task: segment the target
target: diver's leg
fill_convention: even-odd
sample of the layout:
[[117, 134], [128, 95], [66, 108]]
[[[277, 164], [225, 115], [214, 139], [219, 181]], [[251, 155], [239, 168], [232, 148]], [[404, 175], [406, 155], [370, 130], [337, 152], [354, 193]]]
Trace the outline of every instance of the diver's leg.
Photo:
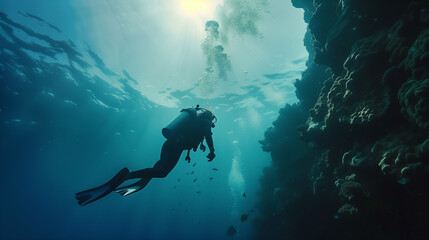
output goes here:
[[127, 176], [127, 181], [128, 179], [145, 178], [154, 178], [159, 177], [157, 178], [162, 178], [163, 172], [162, 168], [162, 164], [161, 160], [160, 160], [156, 162], [156, 164], [151, 168], [147, 168], [135, 171], [130, 172]]
[[167, 176], [176, 165], [183, 151], [183, 150], [180, 145], [176, 142], [167, 140], [164, 144], [161, 153], [160, 165], [161, 169], [161, 174], [162, 175], [158, 176], [162, 178]]
[[167, 140], [163, 145], [161, 153], [161, 159], [155, 164], [153, 168], [148, 168], [136, 171], [131, 172], [127, 175], [127, 179], [142, 178], [137, 182], [127, 186], [121, 187], [116, 189], [116, 192], [124, 196], [134, 193], [144, 188], [152, 178], [163, 178], [167, 176], [170, 171], [174, 168], [178, 161], [183, 150], [179, 147], [177, 143]]
[[127, 180], [133, 179], [140, 178], [140, 180], [132, 184], [117, 188], [115, 191], [116, 192], [123, 196], [126, 196], [141, 190], [142, 189], [147, 185], [152, 178], [156, 177], [160, 177], [163, 174], [160, 166], [161, 164], [159, 160], [154, 166], [153, 168], [148, 168], [136, 171], [131, 172], [127, 174], [126, 179]]
[[155, 165], [151, 168], [147, 168], [140, 170], [131, 172], [127, 175], [127, 179], [144, 178], [163, 178], [168, 175], [169, 172], [174, 168], [178, 161], [183, 150], [175, 143], [167, 140], [163, 145], [161, 152], [161, 159], [155, 163]]

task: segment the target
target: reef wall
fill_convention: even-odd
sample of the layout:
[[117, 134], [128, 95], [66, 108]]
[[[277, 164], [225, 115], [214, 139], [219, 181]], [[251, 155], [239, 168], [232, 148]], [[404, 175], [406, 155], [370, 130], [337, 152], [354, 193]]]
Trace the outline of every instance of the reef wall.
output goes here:
[[300, 103], [292, 106], [288, 105], [280, 111], [279, 117], [267, 131], [261, 143], [264, 151], [270, 152], [273, 165], [265, 169], [261, 179], [262, 191], [258, 208], [263, 216], [256, 222], [257, 238], [269, 236], [273, 239], [429, 239], [429, 222], [424, 220], [429, 213], [429, 164], [429, 6], [428, 1], [346, 0], [292, 0], [294, 6], [305, 10], [304, 20], [309, 23], [305, 43], [310, 54], [306, 70], [295, 84]]

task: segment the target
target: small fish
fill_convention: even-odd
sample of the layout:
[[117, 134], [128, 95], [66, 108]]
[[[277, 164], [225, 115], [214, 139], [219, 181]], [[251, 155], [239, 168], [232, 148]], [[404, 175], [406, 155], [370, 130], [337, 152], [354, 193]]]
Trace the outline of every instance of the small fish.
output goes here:
[[177, 178], [179, 179], [176, 181], [180, 182], [181, 180], [181, 178]]
[[214, 179], [215, 178], [211, 177], [209, 179], [210, 181]]
[[174, 186], [174, 189], [176, 189], [176, 186]]
[[220, 169], [214, 168], [212, 168], [212, 170], [217, 171]]
[[236, 234], [237, 232], [237, 231], [232, 224], [227, 230], [227, 234], [228, 236], [232, 236]]
[[193, 172], [192, 170], [191, 175], [194, 174], [194, 170]]
[[246, 193], [244, 191], [243, 196], [244, 197], [246, 197]]
[[197, 181], [197, 178], [196, 178], [192, 181], [195, 182]]
[[198, 194], [202, 192], [200, 191], [195, 192]]
[[243, 222], [246, 221], [248, 219], [249, 215], [250, 214], [242, 214], [240, 219], [242, 223]]
[[197, 164], [195, 163], [191, 166], [193, 167]]

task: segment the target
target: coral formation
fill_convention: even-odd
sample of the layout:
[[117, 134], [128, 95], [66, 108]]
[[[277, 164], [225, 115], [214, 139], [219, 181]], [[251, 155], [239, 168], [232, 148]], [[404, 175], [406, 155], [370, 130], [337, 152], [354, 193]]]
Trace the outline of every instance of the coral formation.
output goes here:
[[[429, 136], [429, 4], [424, 1], [291, 0], [294, 6], [305, 9], [304, 20], [310, 23], [305, 41], [310, 57], [301, 79], [296, 82], [297, 96], [300, 101], [297, 105], [284, 107], [273, 127], [265, 133], [265, 139], [261, 141], [263, 150], [271, 153], [273, 161], [272, 166], [266, 169], [261, 180], [262, 187], [259, 208], [264, 217], [256, 225], [261, 229], [272, 228], [272, 239], [360, 239], [364, 238], [401, 239], [428, 239], [429, 234], [426, 230], [429, 225], [424, 219], [429, 213], [429, 208], [426, 203], [429, 199], [429, 166], [428, 162]], [[275, 197], [273, 191], [277, 188], [282, 190]], [[312, 232], [308, 232], [309, 225], [314, 228]]]

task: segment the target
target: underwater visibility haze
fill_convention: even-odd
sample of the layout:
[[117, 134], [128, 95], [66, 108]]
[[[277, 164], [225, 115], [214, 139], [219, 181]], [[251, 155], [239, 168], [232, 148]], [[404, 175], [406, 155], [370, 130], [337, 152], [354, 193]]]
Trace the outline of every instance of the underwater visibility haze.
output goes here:
[[[1, 75], [1, 175], [3, 191], [1, 202], [1, 239], [229, 239], [228, 230], [232, 225], [235, 229], [234, 237], [249, 239], [252, 235], [252, 220], [258, 215], [255, 206], [258, 198], [259, 180], [263, 168], [270, 163], [269, 155], [261, 151], [259, 141], [283, 104], [296, 102], [293, 83], [304, 69], [307, 56], [302, 40], [306, 29], [302, 10], [293, 9], [291, 3], [260, 1], [249, 2], [237, 1], [2, 1], [0, 17]], [[78, 205], [74, 193], [98, 186], [108, 181], [121, 169], [126, 167], [131, 171], [152, 167], [160, 158], [161, 148], [166, 139], [160, 131], [179, 115], [181, 109], [198, 105], [213, 112], [218, 120], [212, 130], [216, 158], [211, 162], [207, 162], [206, 153], [190, 151], [191, 162], [186, 162], [184, 152], [176, 165], [166, 178], [154, 179], [141, 191], [126, 197], [113, 193], [84, 207]], [[248, 214], [249, 221], [241, 221], [242, 214]], [[291, 42], [287, 48], [283, 47], [284, 41]]]
[[2, 192], [0, 200], [0, 239], [428, 239], [429, 158], [429, 8], [428, 1], [346, 0], [121, 0], [63, 0], [3, 0], [0, 4], [0, 181]]

